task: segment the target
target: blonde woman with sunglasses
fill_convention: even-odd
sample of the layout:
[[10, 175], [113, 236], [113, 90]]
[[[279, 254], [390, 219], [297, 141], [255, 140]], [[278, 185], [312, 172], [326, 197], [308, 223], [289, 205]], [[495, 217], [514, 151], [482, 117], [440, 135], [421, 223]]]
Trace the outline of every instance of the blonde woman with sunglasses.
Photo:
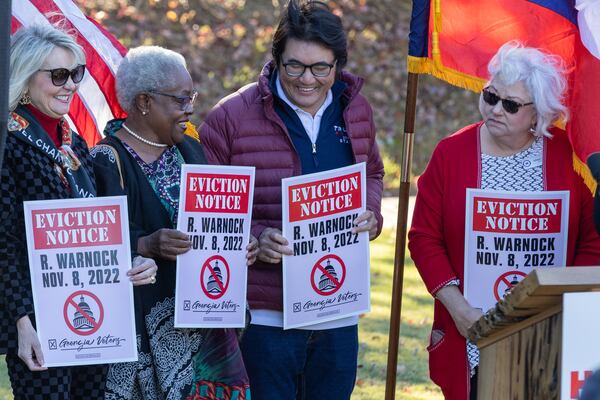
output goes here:
[[[85, 141], [71, 130], [65, 116], [85, 74], [85, 58], [83, 50], [69, 35], [49, 25], [33, 25], [18, 30], [12, 38], [10, 57], [10, 69], [8, 131], [4, 161], [1, 171], [0, 244], [0, 354], [6, 354], [7, 369], [15, 399], [103, 399], [106, 367], [102, 365], [46, 368], [36, 329], [27, 253], [23, 206], [23, 201], [93, 197], [97, 194], [90, 156]], [[156, 264], [152, 260], [140, 258], [130, 273], [134, 285], [147, 284], [156, 271]]]
[[[567, 109], [562, 103], [566, 87], [561, 64], [557, 58], [534, 48], [527, 48], [516, 42], [509, 42], [501, 47], [488, 65], [490, 79], [481, 93], [479, 104], [482, 121], [464, 128], [439, 142], [425, 171], [418, 181], [418, 191], [412, 224], [409, 234], [409, 250], [427, 288], [435, 299], [433, 328], [428, 349], [431, 379], [440, 386], [446, 399], [457, 400], [475, 399], [479, 354], [476, 346], [466, 339], [468, 329], [485, 311], [473, 307], [464, 296], [466, 189], [471, 188], [506, 191], [533, 192], [565, 190], [569, 192], [568, 230], [566, 265], [597, 265], [600, 261], [600, 239], [594, 229], [592, 214], [593, 200], [590, 191], [572, 168], [572, 150], [565, 132], [553, 126], [556, 121], [567, 116]], [[477, 290], [490, 291], [482, 284]]]

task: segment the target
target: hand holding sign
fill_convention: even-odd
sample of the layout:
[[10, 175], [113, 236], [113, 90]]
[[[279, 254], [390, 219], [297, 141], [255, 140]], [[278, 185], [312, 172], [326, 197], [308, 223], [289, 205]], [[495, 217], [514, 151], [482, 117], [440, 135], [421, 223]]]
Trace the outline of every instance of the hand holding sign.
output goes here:
[[378, 226], [377, 221], [373, 212], [369, 210], [359, 215], [352, 223], [356, 226], [352, 229], [352, 233], [358, 233], [366, 231], [369, 232], [369, 239], [372, 240], [376, 237], [377, 233], [377, 228]]
[[145, 257], [156, 258], [156, 257], [168, 260], [175, 261], [178, 255], [186, 253], [191, 248], [191, 242], [188, 235], [175, 229], [168, 229], [164, 228], [158, 230], [147, 236], [138, 238], [138, 252]]
[[156, 275], [158, 268], [154, 260], [146, 257], [138, 256], [133, 259], [132, 268], [126, 273], [130, 278], [130, 280], [134, 286], [138, 286], [147, 284], [151, 284], [155, 283]]
[[252, 235], [250, 235], [250, 241], [248, 245], [246, 247], [247, 252], [246, 257], [248, 266], [253, 265], [256, 260], [260, 250], [258, 240]]
[[293, 250], [288, 246], [289, 242], [282, 234], [280, 230], [275, 228], [265, 228], [259, 238], [259, 245], [260, 249], [258, 257], [260, 260], [269, 263], [277, 263], [281, 261], [283, 255], [293, 255]]
[[30, 371], [42, 371], [48, 369], [44, 366], [43, 368], [44, 360], [39, 339], [36, 332], [31, 323], [29, 316], [24, 316], [17, 321], [18, 339], [18, 357], [26, 364]]

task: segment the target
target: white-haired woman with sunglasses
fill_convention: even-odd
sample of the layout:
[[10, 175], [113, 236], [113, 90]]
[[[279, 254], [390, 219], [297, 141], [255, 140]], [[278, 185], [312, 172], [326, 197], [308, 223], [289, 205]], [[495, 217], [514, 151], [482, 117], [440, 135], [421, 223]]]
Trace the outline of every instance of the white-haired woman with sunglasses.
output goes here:
[[[142, 46], [130, 50], [120, 64], [116, 77], [116, 88], [119, 101], [128, 114], [127, 119], [110, 121], [105, 130], [105, 137], [92, 151], [99, 195], [127, 194], [132, 250], [141, 255], [154, 258], [159, 267], [155, 284], [139, 288], [134, 291], [138, 340], [139, 362], [112, 364], [107, 377], [106, 396], [110, 400], [140, 398], [158, 400], [192, 398], [194, 393], [205, 399], [250, 398], [249, 385], [234, 329], [174, 329], [175, 260], [177, 256], [188, 251], [191, 246], [188, 234], [176, 230], [181, 164], [206, 164], [202, 146], [198, 140], [185, 134], [197, 95], [183, 56], [173, 51], [155, 46]], [[258, 251], [258, 242], [254, 238], [247, 248], [248, 264], [253, 263]]]
[[[600, 261], [600, 239], [594, 229], [592, 217], [592, 196], [582, 179], [573, 169], [571, 148], [565, 132], [551, 125], [568, 114], [562, 102], [566, 86], [561, 65], [557, 58], [515, 42], [509, 42], [501, 47], [489, 64], [490, 79], [480, 95], [479, 108], [483, 121], [466, 127], [439, 142], [425, 171], [418, 181], [418, 192], [409, 239], [411, 255], [428, 289], [435, 299], [433, 327], [429, 347], [430, 374], [433, 381], [441, 387], [446, 399], [465, 400], [476, 396], [476, 372], [479, 358], [477, 348], [466, 339], [468, 329], [482, 315], [482, 311], [471, 306], [463, 295], [465, 239], [466, 189], [471, 188], [508, 191], [547, 191], [566, 190], [570, 192], [566, 265], [597, 265]], [[492, 289], [482, 286], [480, 290], [487, 292]]]
[[[17, 30], [12, 39], [10, 57], [10, 69], [8, 131], [4, 161], [1, 171], [0, 244], [0, 354], [5, 354], [8, 372], [15, 399], [103, 399], [106, 366], [61, 367], [47, 369], [44, 365], [44, 358], [34, 325], [35, 321], [29, 270], [23, 209], [23, 201], [95, 197], [96, 191], [91, 159], [85, 141], [71, 130], [65, 116], [85, 74], [85, 57], [82, 49], [68, 34], [49, 25], [34, 25]], [[148, 276], [155, 274], [156, 266], [152, 260], [144, 260], [131, 272], [134, 285], [148, 283]]]

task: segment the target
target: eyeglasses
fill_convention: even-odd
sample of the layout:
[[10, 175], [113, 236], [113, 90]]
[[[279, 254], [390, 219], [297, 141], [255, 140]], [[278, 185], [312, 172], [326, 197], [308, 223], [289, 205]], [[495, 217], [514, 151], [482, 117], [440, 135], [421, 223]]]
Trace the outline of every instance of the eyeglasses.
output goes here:
[[180, 105], [182, 111], [186, 109], [189, 106], [193, 106], [198, 96], [198, 92], [194, 90], [190, 96], [179, 96], [175, 95], [152, 90], [151, 93], [168, 97], [172, 98], [174, 101]]
[[516, 114], [521, 107], [534, 104], [533, 102], [524, 103], [524, 104], [508, 99], [504, 99], [492, 92], [487, 87], [482, 90], [483, 97], [482, 95], [483, 99], [488, 105], [495, 106], [500, 100], [502, 103], [502, 105], [505, 111], [511, 114]]
[[81, 82], [84, 76], [85, 70], [85, 65], [79, 65], [71, 70], [65, 68], [47, 69], [40, 69], [40, 71], [46, 72], [50, 72], [50, 74], [53, 85], [57, 86], [61, 86], [65, 85], [70, 77], [75, 84]]
[[294, 61], [295, 62], [284, 63], [282, 64], [288, 76], [294, 77], [298, 77], [302, 76], [307, 68], [309, 68], [314, 77], [325, 77], [329, 75], [331, 71], [335, 64], [329, 64], [324, 62], [320, 62], [309, 65]]

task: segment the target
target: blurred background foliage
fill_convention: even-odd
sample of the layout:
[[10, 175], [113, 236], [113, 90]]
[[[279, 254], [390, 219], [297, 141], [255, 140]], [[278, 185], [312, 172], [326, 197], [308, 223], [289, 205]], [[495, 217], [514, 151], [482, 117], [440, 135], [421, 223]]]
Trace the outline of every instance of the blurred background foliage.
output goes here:
[[[178, 51], [184, 55], [200, 95], [194, 118], [194, 123], [199, 123], [220, 99], [248, 83], [255, 81], [262, 67], [270, 58], [271, 38], [286, 0], [76, 0], [87, 15], [93, 17], [110, 31], [128, 48], [140, 45], [159, 45]], [[410, 0], [336, 0], [327, 2], [342, 19], [347, 30], [349, 42], [349, 61], [346, 69], [365, 78], [365, 84], [362, 92], [369, 100], [374, 110], [380, 147], [386, 164], [386, 189], [392, 189], [398, 186], [401, 153], [407, 78], [406, 61], [411, 5]], [[419, 84], [413, 174], [420, 175], [427, 163], [435, 145], [441, 138], [478, 119], [476, 94], [455, 88], [432, 77], [422, 75]]]

